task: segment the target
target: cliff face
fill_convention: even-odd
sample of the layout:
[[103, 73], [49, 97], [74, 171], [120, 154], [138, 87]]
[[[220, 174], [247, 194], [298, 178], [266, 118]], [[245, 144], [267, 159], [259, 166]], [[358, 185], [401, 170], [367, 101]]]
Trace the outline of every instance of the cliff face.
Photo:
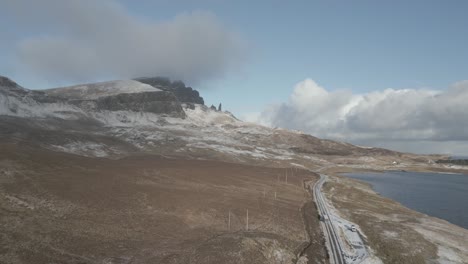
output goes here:
[[15, 82], [8, 78], [0, 75], [0, 93], [14, 95], [19, 96], [23, 96], [27, 94], [28, 94], [29, 90], [25, 89], [19, 85]]
[[17, 85], [15, 82], [8, 78], [3, 76], [0, 76], [0, 87], [12, 87], [10, 88], [18, 87], [18, 83]]
[[68, 87], [45, 90], [45, 93], [51, 96], [65, 100], [69, 103], [87, 111], [98, 111], [102, 110], [115, 111], [122, 111], [145, 112], [167, 115], [174, 117], [185, 118], [185, 113], [180, 102], [172, 92], [159, 89], [147, 84], [132, 80], [123, 80], [121, 81], [115, 81], [99, 83], [80, 85]]
[[72, 100], [71, 103], [83, 109], [90, 110], [127, 111], [142, 112], [146, 112], [158, 114], [162, 114], [174, 117], [185, 118], [185, 113], [180, 103], [172, 93], [163, 91], [159, 92], [126, 93], [102, 97], [92, 100]]
[[175, 81], [171, 82], [170, 79], [162, 77], [151, 77], [147, 78], [140, 78], [134, 79], [140, 82], [150, 85], [158, 89], [165, 91], [172, 92], [175, 96], [181, 103], [204, 104], [204, 99], [200, 95], [198, 91], [186, 86], [182, 81]]
[[7, 97], [12, 97], [18, 99], [16, 100], [25, 101], [32, 100], [38, 103], [57, 103], [63, 101], [62, 99], [51, 95], [49, 95], [42, 91], [30, 90], [26, 89], [19, 85], [15, 82], [8, 78], [0, 75], [0, 95]]

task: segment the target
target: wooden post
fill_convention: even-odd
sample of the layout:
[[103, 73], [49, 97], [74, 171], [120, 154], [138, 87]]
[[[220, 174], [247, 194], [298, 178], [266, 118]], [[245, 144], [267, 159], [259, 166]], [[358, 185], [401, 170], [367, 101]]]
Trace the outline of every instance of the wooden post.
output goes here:
[[231, 228], [231, 210], [229, 210], [228, 217], [228, 229], [230, 232]]
[[247, 232], [249, 229], [249, 213], [247, 212], [249, 212], [247, 208], [246, 215], [246, 228]]

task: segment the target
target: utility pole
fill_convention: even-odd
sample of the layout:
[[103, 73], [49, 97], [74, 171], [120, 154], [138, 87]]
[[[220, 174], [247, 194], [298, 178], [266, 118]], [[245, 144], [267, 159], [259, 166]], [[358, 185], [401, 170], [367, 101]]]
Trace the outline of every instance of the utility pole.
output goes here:
[[277, 192], [275, 190], [274, 197], [276, 201], [277, 198]]
[[288, 181], [288, 170], [286, 167], [286, 179], [285, 180], [287, 181], [285, 181], [287, 185]]
[[230, 232], [231, 228], [231, 210], [229, 210], [228, 217], [228, 229]]
[[250, 230], [249, 229], [249, 213], [247, 212], [249, 212], [247, 208], [246, 215], [246, 231]]

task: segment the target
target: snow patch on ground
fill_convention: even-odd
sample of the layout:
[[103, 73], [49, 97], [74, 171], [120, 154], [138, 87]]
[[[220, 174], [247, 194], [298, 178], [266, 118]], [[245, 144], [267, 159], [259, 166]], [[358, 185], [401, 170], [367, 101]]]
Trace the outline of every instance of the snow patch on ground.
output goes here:
[[398, 233], [396, 232], [391, 231], [387, 230], [384, 230], [383, 235], [388, 238], [392, 238], [393, 239], [398, 238]]
[[23, 200], [13, 196], [9, 195], [4, 195], [5, 198], [12, 203], [19, 206], [24, 207], [31, 210], [34, 210], [35, 208], [34, 206]]
[[210, 149], [223, 153], [239, 155], [246, 155], [251, 156], [257, 158], [268, 158], [265, 154], [260, 151], [256, 149], [252, 150], [245, 150], [223, 145], [212, 144], [208, 144], [203, 142], [198, 142], [194, 143], [191, 143], [187, 144], [187, 147], [197, 148], [201, 148]]
[[369, 255], [371, 256], [368, 256], [365, 260], [360, 263], [362, 264], [383, 264], [383, 263], [379, 258], [374, 255]]
[[150, 85], [142, 83], [137, 81], [131, 80], [118, 80], [116, 81], [112, 81], [74, 86], [51, 89], [44, 91], [48, 94], [67, 98], [72, 99], [89, 100], [96, 99], [100, 97], [110, 96], [125, 93], [157, 92], [161, 90]]
[[308, 169], [308, 168], [300, 164], [290, 162], [292, 163], [289, 164], [295, 167], [298, 167], [304, 169]]
[[84, 112], [77, 107], [68, 104], [60, 103], [46, 103], [42, 104], [37, 102], [31, 98], [27, 97], [18, 98], [12, 96], [4, 95], [0, 93], [0, 115], [3, 115], [19, 117], [39, 117], [43, 118], [48, 117], [54, 117], [64, 119], [70, 119], [74, 120], [81, 116], [84, 116]]
[[161, 122], [163, 122], [162, 117], [156, 114], [152, 113], [143, 112], [123, 111], [100, 111], [92, 113], [92, 117], [96, 119], [104, 124], [109, 127], [156, 127], [161, 126]]
[[439, 263], [444, 264], [450, 264], [465, 263], [467, 262], [463, 262], [463, 258], [462, 260], [455, 251], [447, 247], [441, 246], [439, 246], [438, 248], [438, 252], [439, 260], [438, 258]]
[[455, 263], [459, 264], [464, 263], [468, 260], [468, 247], [466, 246], [468, 242], [468, 230], [462, 228], [441, 220], [433, 218], [423, 218], [420, 225], [414, 225], [413, 228], [438, 247], [438, 263], [444, 263], [451, 264]]
[[193, 124], [202, 125], [206, 125], [210, 124], [215, 125], [221, 125], [226, 124], [239, 123], [239, 121], [232, 116], [224, 112], [219, 111], [215, 111], [208, 109], [203, 109], [203, 107], [199, 105], [195, 105], [195, 109], [185, 109], [187, 117], [186, 121]]
[[375, 162], [376, 159], [374, 157], [364, 156], [363, 157], [359, 157], [358, 160], [364, 162]]
[[105, 145], [92, 142], [73, 142], [62, 146], [58, 145], [53, 145], [52, 148], [56, 150], [72, 154], [95, 157], [105, 157], [109, 156], [109, 151], [107, 147]]

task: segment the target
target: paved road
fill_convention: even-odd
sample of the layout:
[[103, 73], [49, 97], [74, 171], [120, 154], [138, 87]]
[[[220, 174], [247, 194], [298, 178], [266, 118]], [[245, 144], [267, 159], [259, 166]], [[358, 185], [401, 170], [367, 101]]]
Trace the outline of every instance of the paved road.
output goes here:
[[334, 226], [330, 220], [330, 215], [322, 194], [321, 189], [325, 181], [325, 177], [321, 174], [321, 178], [314, 186], [314, 191], [313, 189], [314, 196], [318, 209], [320, 216], [324, 219], [322, 227], [324, 230], [325, 235], [329, 244], [330, 250], [331, 258], [335, 264], [344, 264], [346, 263], [343, 257], [343, 251], [340, 244], [339, 239]]
[[[320, 174], [320, 180], [316, 182], [313, 188], [314, 200], [315, 198], [319, 213], [322, 219], [322, 225], [328, 245], [330, 254], [330, 262], [336, 264], [354, 264], [361, 263], [368, 255], [367, 251], [358, 232], [354, 232], [350, 231], [350, 226], [353, 224], [333, 214], [328, 207], [322, 194], [321, 189], [325, 181], [327, 176], [323, 174]], [[348, 245], [348, 251], [344, 247], [345, 243]], [[342, 240], [346, 238], [346, 242]]]

